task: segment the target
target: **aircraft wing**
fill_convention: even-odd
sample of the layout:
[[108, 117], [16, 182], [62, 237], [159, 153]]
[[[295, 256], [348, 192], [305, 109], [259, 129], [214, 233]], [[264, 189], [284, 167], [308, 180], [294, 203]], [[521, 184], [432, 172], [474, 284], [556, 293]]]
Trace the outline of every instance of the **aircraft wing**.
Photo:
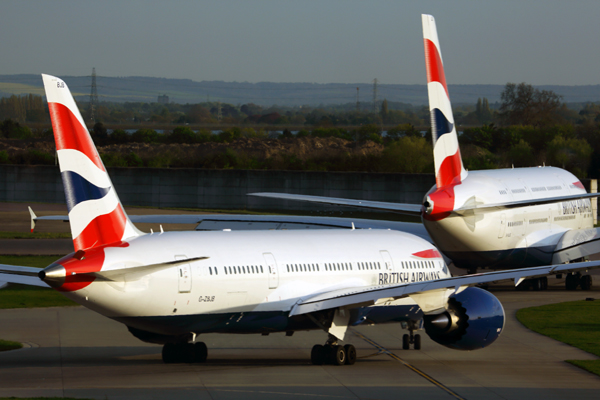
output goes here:
[[375, 210], [390, 211], [406, 215], [415, 216], [420, 216], [421, 214], [422, 204], [409, 204], [385, 202], [362, 200], [337, 198], [320, 196], [304, 195], [281, 193], [262, 193], [251, 193], [247, 195], [254, 196], [286, 200], [303, 201], [342, 206], [346, 206], [370, 209]]
[[14, 283], [27, 285], [31, 286], [48, 287], [48, 285], [41, 281], [38, 275], [41, 269], [31, 267], [0, 264], [0, 288], [3, 287], [2, 283]]
[[[286, 200], [313, 202], [317, 203], [370, 209], [375, 210], [386, 211], [414, 216], [420, 216], [422, 208], [421, 204], [408, 204], [338, 198], [306, 195], [302, 195], [282, 193], [252, 193], [248, 195], [254, 196]], [[462, 215], [469, 211], [480, 211], [484, 212], [535, 205], [539, 205], [580, 200], [600, 197], [600, 193], [586, 193], [574, 195], [535, 199], [490, 204], [470, 205], [466, 205], [451, 211], [455, 215]]]
[[387, 299], [398, 299], [410, 296], [424, 311], [429, 308], [432, 312], [440, 309], [431, 306], [431, 299], [425, 295], [450, 290], [457, 292], [464, 287], [504, 280], [514, 280], [515, 286], [528, 278], [587, 270], [600, 268], [600, 261], [574, 263], [527, 268], [505, 271], [496, 271], [420, 282], [340, 289], [304, 298], [291, 308], [290, 316], [310, 313], [322, 310], [341, 308], [351, 308], [375, 304], [378, 300]]
[[560, 264], [583, 258], [600, 253], [600, 228], [593, 228], [589, 229], [582, 229], [572, 230], [565, 232], [557, 244], [554, 250], [552, 264]]
[[[157, 215], [129, 215], [130, 220], [135, 223], [180, 224], [197, 224], [195, 229], [208, 231], [228, 229], [235, 230], [271, 230], [314, 229], [350, 229], [354, 228], [359, 229], [388, 229], [401, 231], [413, 234], [431, 242], [431, 238], [422, 224], [406, 222], [365, 219], [356, 219], [336, 217], [305, 216], [269, 215], [209, 214], [188, 214], [172, 215], [161, 214]], [[68, 215], [38, 216], [32, 214], [32, 227], [37, 222], [50, 220], [57, 221], [68, 221]]]

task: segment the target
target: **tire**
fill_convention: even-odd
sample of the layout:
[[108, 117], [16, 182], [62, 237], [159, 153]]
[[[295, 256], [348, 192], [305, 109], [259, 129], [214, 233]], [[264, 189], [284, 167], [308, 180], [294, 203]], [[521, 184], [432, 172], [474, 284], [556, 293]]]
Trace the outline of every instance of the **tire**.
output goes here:
[[193, 362], [196, 363], [202, 363], [206, 362], [207, 356], [207, 347], [205, 343], [203, 342], [198, 342], [193, 345]]
[[585, 275], [580, 278], [580, 283], [582, 290], [591, 290], [592, 286], [592, 276], [590, 275]]
[[404, 334], [402, 340], [402, 349], [405, 350], [409, 350], [410, 348], [410, 341], [409, 336], [408, 334]]
[[565, 281], [565, 286], [566, 290], [571, 290], [569, 291], [576, 290], [576, 289], [579, 283], [579, 279], [575, 275], [571, 274], [567, 274]]
[[331, 354], [333, 359], [331, 360], [333, 365], [343, 365], [346, 363], [346, 359], [347, 359], [345, 350], [343, 346], [339, 345], [335, 346], [332, 346], [332, 350]]
[[314, 345], [311, 351], [311, 363], [314, 365], [323, 365], [325, 360], [325, 350], [324, 346], [320, 345]]
[[416, 350], [420, 350], [421, 348], [421, 338], [420, 334], [416, 334], [414, 337], [414, 349]]
[[346, 355], [346, 365], [352, 365], [356, 362], [357, 356], [356, 350], [354, 346], [350, 344], [344, 346], [344, 348]]
[[542, 281], [542, 290], [547, 290], [548, 288], [548, 277], [543, 277], [539, 279], [543, 280]]
[[195, 347], [193, 343], [182, 343], [177, 345], [178, 349], [179, 357], [180, 361], [178, 362], [187, 363], [194, 363]]
[[162, 353], [162, 359], [165, 364], [170, 364], [175, 363], [177, 362], [176, 351], [176, 345], [173, 343], [168, 343], [163, 346]]

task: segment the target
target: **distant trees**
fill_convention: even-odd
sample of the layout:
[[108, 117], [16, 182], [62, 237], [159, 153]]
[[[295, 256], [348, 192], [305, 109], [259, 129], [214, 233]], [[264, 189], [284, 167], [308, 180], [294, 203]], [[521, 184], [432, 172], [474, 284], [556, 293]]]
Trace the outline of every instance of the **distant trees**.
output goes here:
[[507, 83], [501, 95], [501, 104], [499, 112], [501, 120], [504, 125], [521, 125], [544, 126], [555, 124], [561, 122], [561, 117], [558, 111], [562, 108], [561, 97], [552, 91], [535, 89], [532, 85], [524, 83], [517, 84], [511, 83]]
[[41, 97], [33, 94], [30, 94], [21, 96], [13, 95], [9, 97], [0, 98], [0, 120], [11, 119], [20, 122], [43, 122], [48, 120], [48, 116], [45, 105]]

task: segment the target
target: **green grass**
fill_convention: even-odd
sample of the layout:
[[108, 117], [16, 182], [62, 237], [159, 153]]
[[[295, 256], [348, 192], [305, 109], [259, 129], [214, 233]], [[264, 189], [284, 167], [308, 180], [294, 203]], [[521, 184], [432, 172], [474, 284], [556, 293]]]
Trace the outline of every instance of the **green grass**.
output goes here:
[[18, 349], [22, 348], [22, 344], [17, 342], [7, 341], [0, 339], [0, 352], [5, 351]]
[[88, 399], [75, 398], [55, 397], [50, 398], [46, 397], [36, 397], [32, 398], [28, 397], [22, 398], [23, 397], [16, 398], [18, 397], [0, 397], [0, 400], [90, 400]]
[[[78, 304], [68, 299], [58, 292], [52, 289], [48, 288], [20, 285], [14, 284], [4, 289], [0, 289], [0, 309], [50, 307], [73, 306]], [[44, 268], [61, 257], [59, 256], [8, 256], [4, 255], [0, 257], [0, 264], [4, 264]]]
[[32, 233], [28, 232], [0, 232], [0, 239], [66, 239], [71, 239], [71, 234], [69, 233], [41, 232], [36, 232]]
[[[600, 357], [600, 301], [575, 301], [522, 309], [517, 312], [517, 319], [528, 328], [536, 332], [560, 341]], [[600, 360], [565, 360], [570, 363], [600, 376]]]

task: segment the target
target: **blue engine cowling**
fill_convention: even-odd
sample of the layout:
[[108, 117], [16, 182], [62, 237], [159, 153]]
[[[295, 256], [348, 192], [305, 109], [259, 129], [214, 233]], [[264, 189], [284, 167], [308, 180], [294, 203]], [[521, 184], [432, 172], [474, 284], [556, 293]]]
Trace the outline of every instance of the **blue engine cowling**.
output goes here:
[[483, 348], [491, 344], [498, 338], [504, 327], [504, 310], [499, 300], [489, 292], [476, 287], [470, 287], [457, 294], [450, 296], [448, 303], [448, 310], [441, 314], [424, 316], [424, 325], [426, 332], [431, 339], [444, 346], [459, 350], [473, 350]]

